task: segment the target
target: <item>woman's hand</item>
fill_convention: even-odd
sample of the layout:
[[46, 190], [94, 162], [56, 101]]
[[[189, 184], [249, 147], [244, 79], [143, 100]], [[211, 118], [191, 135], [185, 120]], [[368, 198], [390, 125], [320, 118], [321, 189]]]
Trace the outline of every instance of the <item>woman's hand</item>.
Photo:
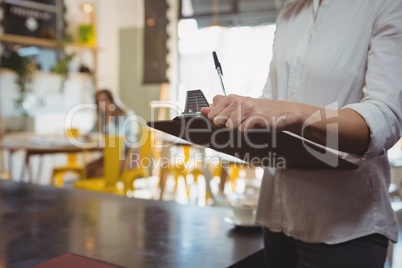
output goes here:
[[209, 108], [202, 108], [201, 113], [206, 116], [212, 121], [215, 126], [220, 127], [225, 127], [233, 129], [239, 129], [240, 131], [244, 131], [255, 128], [269, 128], [271, 131], [294, 130], [301, 124], [301, 115], [296, 105], [291, 105], [294, 103], [282, 101], [274, 101], [240, 96], [232, 94], [225, 97], [221, 95], [215, 96], [213, 100], [213, 106]]
[[225, 127], [244, 131], [255, 128], [265, 128], [277, 132], [285, 130], [290, 131], [325, 146], [331, 146], [327, 144], [328, 140], [337, 140], [335, 149], [351, 153], [362, 154], [367, 150], [370, 139], [368, 126], [362, 117], [355, 111], [351, 109], [347, 109], [331, 110], [296, 102], [280, 101], [276, 101], [231, 95], [226, 96], [218, 95], [213, 98], [213, 107], [201, 108], [201, 113], [206, 116], [218, 127]]

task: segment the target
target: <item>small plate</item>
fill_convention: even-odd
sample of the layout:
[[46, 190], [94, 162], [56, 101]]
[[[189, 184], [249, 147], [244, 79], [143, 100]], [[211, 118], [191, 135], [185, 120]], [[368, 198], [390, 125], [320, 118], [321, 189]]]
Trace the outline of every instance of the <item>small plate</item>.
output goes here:
[[227, 223], [236, 227], [241, 227], [252, 228], [259, 227], [260, 229], [260, 226], [255, 225], [254, 221], [252, 220], [246, 222], [242, 222], [241, 220], [234, 216], [230, 216], [232, 217], [224, 217], [224, 221]]

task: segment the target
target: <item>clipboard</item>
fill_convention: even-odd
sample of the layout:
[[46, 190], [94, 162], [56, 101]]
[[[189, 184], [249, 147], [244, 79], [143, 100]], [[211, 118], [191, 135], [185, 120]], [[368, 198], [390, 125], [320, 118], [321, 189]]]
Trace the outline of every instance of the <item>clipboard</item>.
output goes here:
[[356, 169], [359, 167], [354, 163], [344, 158], [346, 154], [325, 147], [303, 138], [295, 134], [288, 132], [272, 132], [267, 129], [255, 129], [245, 132], [241, 132], [235, 129], [221, 128], [216, 128], [205, 116], [201, 115], [200, 111], [202, 107], [209, 107], [201, 90], [188, 91], [185, 113], [171, 120], [164, 120], [147, 122], [149, 127], [159, 130], [194, 144], [209, 148], [235, 157], [241, 160], [252, 164], [256, 166], [290, 169]]

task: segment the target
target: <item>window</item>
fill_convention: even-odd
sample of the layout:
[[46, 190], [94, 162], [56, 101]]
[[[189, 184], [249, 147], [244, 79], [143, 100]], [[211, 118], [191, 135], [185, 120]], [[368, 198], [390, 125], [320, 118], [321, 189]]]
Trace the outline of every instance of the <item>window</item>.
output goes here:
[[184, 103], [187, 90], [196, 89], [201, 89], [211, 103], [214, 95], [219, 94], [223, 94], [213, 60], [212, 52], [216, 51], [222, 66], [224, 76], [223, 77], [227, 94], [235, 94], [247, 96], [258, 97], [262, 94], [262, 90], [266, 81], [272, 56], [272, 46], [274, 37], [274, 33], [276, 28], [274, 24], [249, 27], [244, 26], [240, 27], [225, 28], [221, 27], [207, 27], [198, 29], [197, 22], [193, 19], [187, 19], [179, 21], [179, 81], [178, 98], [180, 103]]

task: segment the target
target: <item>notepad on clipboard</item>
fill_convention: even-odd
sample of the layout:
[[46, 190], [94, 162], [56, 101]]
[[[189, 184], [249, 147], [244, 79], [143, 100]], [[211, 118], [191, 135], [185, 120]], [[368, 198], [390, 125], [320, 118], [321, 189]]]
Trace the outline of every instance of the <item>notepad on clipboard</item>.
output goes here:
[[201, 90], [192, 90], [187, 92], [186, 104], [184, 112], [172, 120], [164, 120], [147, 122], [148, 126], [187, 141], [191, 143], [215, 150], [222, 153], [228, 154], [255, 166], [291, 169], [355, 169], [359, 167], [353, 162], [349, 160], [350, 155], [318, 144], [287, 131], [277, 132], [272, 132], [268, 129], [253, 129], [245, 132], [241, 132], [236, 129], [229, 129], [224, 127], [218, 128], [213, 125], [205, 116], [201, 115], [201, 108], [210, 106]]

